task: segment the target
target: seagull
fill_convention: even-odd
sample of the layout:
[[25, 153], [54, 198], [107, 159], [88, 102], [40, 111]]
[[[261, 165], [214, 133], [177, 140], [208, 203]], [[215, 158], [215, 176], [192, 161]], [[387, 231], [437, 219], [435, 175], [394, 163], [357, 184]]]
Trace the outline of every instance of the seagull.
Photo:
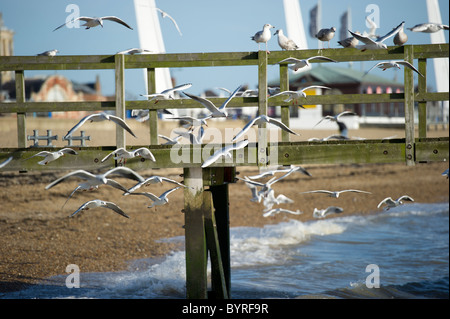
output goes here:
[[179, 135], [172, 139], [166, 136], [159, 134], [158, 137], [165, 139], [167, 142], [162, 145], [174, 145], [179, 143], [179, 139], [183, 138], [181, 137], [183, 136]]
[[49, 184], [44, 188], [47, 190], [68, 179], [71, 177], [77, 177], [86, 181], [79, 184], [69, 196], [63, 206], [67, 203], [67, 202], [77, 190], [92, 190], [96, 189], [101, 185], [108, 185], [118, 189], [124, 192], [128, 192], [128, 190], [119, 183], [111, 179], [107, 178], [108, 175], [115, 173], [127, 178], [143, 182], [144, 178], [132, 170], [128, 168], [124, 167], [116, 167], [102, 174], [95, 175], [91, 173], [84, 170], [79, 170], [73, 171], [69, 173]]
[[89, 210], [89, 209], [93, 208], [104, 207], [110, 209], [119, 214], [127, 218], [129, 218], [129, 216], [118, 206], [114, 203], [113, 202], [109, 202], [97, 199], [93, 200], [92, 200], [85, 203], [76, 210], [70, 217], [72, 217], [81, 211]]
[[417, 32], [432, 33], [437, 32], [441, 30], [449, 30], [449, 27], [450, 26], [437, 23], [425, 23], [421, 24], [418, 24], [411, 28], [408, 28], [409, 30], [413, 32]]
[[9, 158], [4, 161], [0, 163], [0, 168], [2, 168], [6, 166], [13, 158], [13, 156], [10, 156]]
[[67, 22], [56, 28], [52, 31], [55, 31], [61, 28], [67, 24], [68, 23], [72, 23], [78, 20], [84, 21], [86, 23], [81, 26], [86, 26], [85, 30], [90, 28], [99, 26], [103, 27], [103, 20], [106, 20], [115, 22], [121, 24], [130, 29], [133, 30], [129, 25], [119, 18], [115, 16], [93, 17], [87, 17], [81, 16], [83, 17], [79, 17]]
[[153, 51], [145, 49], [139, 48], [132, 48], [130, 49], [118, 52], [115, 54], [127, 54], [132, 55], [136, 54], [149, 53]]
[[230, 158], [231, 160], [232, 156], [231, 151], [240, 149], [244, 148], [249, 144], [248, 139], [245, 139], [234, 144], [228, 145], [219, 150], [218, 150], [206, 160], [204, 162], [201, 166], [203, 168], [207, 167], [215, 162], [221, 157]]
[[85, 123], [88, 121], [93, 122], [97, 122], [107, 120], [112, 121], [123, 128], [127, 131], [133, 136], [136, 137], [136, 135], [132, 132], [131, 128], [127, 125], [125, 121], [119, 117], [103, 112], [99, 113], [95, 113], [90, 115], [88, 115], [83, 118], [70, 130], [69, 131], [63, 139], [65, 139], [70, 136]]
[[174, 131], [175, 134], [178, 134], [185, 138], [189, 140], [191, 144], [195, 145], [199, 145], [202, 144], [203, 137], [205, 132], [203, 126], [201, 126], [198, 131], [198, 133], [196, 137], [193, 133], [193, 128], [187, 131]]
[[282, 194], [280, 194], [276, 197], [275, 197], [273, 189], [270, 189], [265, 197], [264, 196], [263, 204], [266, 208], [265, 211], [272, 209], [273, 205], [286, 204], [292, 203], [295, 202], [291, 199]]
[[250, 128], [250, 127], [254, 125], [258, 125], [261, 123], [267, 123], [275, 125], [288, 132], [295, 135], [299, 136], [300, 134], [297, 133], [290, 129], [290, 128], [280, 121], [265, 115], [260, 115], [247, 123], [241, 131], [231, 140], [232, 142], [236, 140], [246, 133]]
[[250, 183], [245, 183], [250, 190], [251, 190], [252, 194], [252, 199], [251, 197], [250, 201], [255, 202], [261, 202], [262, 198], [262, 196], [258, 191], [257, 186]]
[[258, 31], [255, 35], [251, 37], [251, 40], [256, 41], [254, 42], [258, 43], [258, 52], [260, 49], [260, 43], [265, 43], [267, 53], [270, 53], [267, 48], [267, 43], [271, 38], [271, 33], [270, 29], [275, 27], [269, 24], [265, 24], [262, 31]]
[[[142, 122], [147, 121], [149, 118], [149, 109], [134, 109], [131, 111], [131, 115], [133, 118], [134, 116], [137, 121]], [[173, 115], [173, 113], [165, 109], [162, 109], [157, 111], [162, 111], [162, 113], [166, 114]]]
[[300, 166], [293, 166], [293, 167], [281, 169], [270, 170], [257, 175], [251, 176], [247, 176], [248, 178], [253, 180], [258, 179], [264, 178], [268, 176], [273, 176], [277, 173], [281, 173], [281, 172], [285, 173], [291, 171], [293, 171], [290, 173], [297, 171], [302, 172], [302, 173], [311, 177], [312, 176], [307, 170]]
[[274, 35], [278, 35], [278, 43], [281, 48], [285, 50], [295, 50], [299, 49], [299, 48], [295, 42], [291, 39], [285, 36], [282, 29], [278, 29], [274, 34]]
[[162, 18], [166, 18], [166, 17], [170, 19], [172, 21], [180, 35], [181, 37], [182, 35], [182, 34], [178, 25], [174, 18], [173, 18], [166, 12], [158, 8], [154, 8], [159, 11], [162, 17]]
[[403, 204], [403, 200], [412, 201], [414, 201], [414, 199], [407, 195], [403, 195], [396, 200], [394, 200], [390, 197], [388, 197], [383, 200], [378, 204], [377, 208], [380, 208], [384, 203], [386, 206], [386, 210], [388, 210], [391, 208], [396, 207]]
[[400, 66], [398, 65], [402, 65], [407, 67], [419, 74], [420, 76], [424, 77], [412, 64], [406, 61], [383, 61], [385, 62], [380, 62], [376, 64], [364, 74], [364, 76], [373, 69], [377, 67], [383, 70], [384, 71], [389, 68], [396, 68], [400, 69]]
[[128, 195], [132, 193], [138, 189], [143, 186], [147, 186], [152, 185], [158, 183], [167, 182], [178, 185], [178, 186], [183, 187], [188, 187], [181, 183], [171, 179], [161, 176], [154, 175], [150, 177], [138, 182], [138, 183], [129, 189], [128, 189], [126, 193], [122, 194], [125, 196]]
[[338, 214], [343, 212], [343, 208], [335, 206], [330, 206], [325, 209], [320, 209], [314, 208], [313, 215], [313, 217], [318, 218], [323, 218], [331, 214]]
[[172, 88], [167, 89], [159, 93], [147, 94], [148, 95], [139, 94], [142, 96], [147, 98], [151, 97], [150, 101], [157, 99], [156, 100], [155, 104], [160, 100], [165, 100], [174, 99], [174, 92], [187, 89], [191, 87], [193, 83], [187, 83], [185, 84], [179, 85]]
[[234, 98], [242, 86], [239, 86], [225, 101], [218, 109], [210, 100], [184, 92], [183, 93], [192, 99], [200, 103], [211, 112], [210, 117], [215, 118], [224, 117], [228, 117], [228, 113], [225, 109], [227, 105], [231, 100], [233, 98]]
[[[345, 48], [356, 48], [359, 42], [359, 40], [352, 36], [338, 41], [338, 44]], [[360, 34], [359, 32], [355, 32], [355, 33]]]
[[316, 190], [312, 191], [302, 192], [299, 194], [312, 193], [324, 193], [329, 195], [327, 196], [334, 198], [338, 198], [341, 193], [347, 192], [351, 192], [362, 193], [371, 194], [370, 192], [352, 189], [348, 189], [348, 190], [335, 191], [323, 190]]
[[54, 56], [58, 53], [59, 53], [59, 50], [55, 49], [51, 50], [45, 51], [36, 55], [39, 56], [49, 56], [53, 57]]
[[119, 163], [120, 162], [127, 159], [137, 157], [142, 157], [146, 159], [148, 159], [154, 162], [156, 161], [155, 158], [151, 152], [148, 148], [143, 147], [135, 150], [129, 151], [128, 151], [124, 148], [119, 148], [114, 151], [110, 153], [101, 160], [102, 163], [109, 159], [109, 158], [113, 157], [114, 160], [119, 160]]
[[394, 37], [393, 42], [396, 45], [401, 46], [405, 44], [407, 42], [408, 38], [407, 34], [404, 31], [404, 26], [403, 24], [399, 31]]
[[151, 193], [146, 192], [140, 193], [130, 193], [128, 194], [135, 195], [143, 195], [149, 198], [153, 201], [152, 205], [148, 206], [148, 208], [151, 208], [155, 206], [160, 206], [165, 204], [168, 203], [169, 200], [168, 200], [167, 196], [174, 191], [180, 188], [181, 187], [175, 187], [165, 192], [159, 196], [159, 197]]
[[335, 27], [332, 27], [328, 29], [326, 28], [319, 30], [319, 32], [314, 36], [321, 41], [327, 41], [328, 43], [328, 48], [330, 47], [329, 45], [329, 41], [334, 37], [336, 29]]
[[327, 57], [323, 56], [314, 56], [306, 59], [298, 59], [291, 57], [282, 60], [277, 63], [280, 64], [285, 63], [290, 64], [294, 64], [293, 66], [289, 66], [289, 68], [295, 71], [306, 66], [310, 66], [309, 60], [319, 60], [324, 61], [333, 62], [337, 63], [337, 61]]
[[340, 117], [345, 116], [354, 115], [352, 116], [357, 116], [357, 114], [353, 112], [349, 111], [344, 111], [334, 116], [332, 116], [328, 115], [322, 118], [314, 127], [316, 126], [324, 120], [330, 120], [336, 122], [338, 122]]
[[29, 159], [37, 156], [44, 157], [44, 160], [38, 162], [39, 165], [47, 165], [48, 163], [53, 161], [61, 157], [61, 156], [65, 156], [65, 154], [78, 155], [78, 153], [72, 149], [70, 148], [63, 148], [63, 149], [56, 151], [52, 152], [46, 151], [42, 151], [26, 159]]
[[102, 174], [93, 174], [84, 170], [76, 170], [69, 173], [59, 178], [46, 186], [45, 189], [47, 190], [68, 179], [71, 177], [77, 177], [86, 181], [79, 184], [80, 189], [88, 190], [92, 190], [97, 188], [101, 185], [109, 185], [124, 191], [127, 192], [128, 190], [113, 180], [107, 178], [108, 175], [113, 174], [118, 174], [126, 178], [139, 181], [139, 182], [144, 181], [144, 178], [132, 170], [126, 167], [116, 167]]
[[281, 208], [275, 208], [277, 209], [272, 209], [268, 211], [263, 214], [263, 217], [267, 217], [280, 213], [288, 213], [292, 214], [297, 215], [303, 214], [304, 213], [298, 210], [294, 211], [292, 211], [287, 209]]
[[353, 36], [360, 41], [364, 43], [364, 45], [361, 45], [356, 48], [361, 49], [361, 51], [365, 51], [369, 49], [387, 49], [387, 45], [382, 42], [385, 41], [385, 40], [397, 34], [403, 27], [405, 22], [403, 21], [402, 23], [392, 30], [385, 35], [374, 40], [372, 39], [368, 36], [361, 35], [348, 30], [351, 34]]
[[[331, 88], [324, 86], [316, 85], [312, 85], [314, 86], [309, 86], [296, 91], [285, 91], [272, 95], [270, 98], [282, 95], [289, 95], [289, 97], [288, 98], [284, 100], [284, 102], [288, 102], [292, 100], [294, 104], [294, 100], [296, 102], [299, 97], [303, 97], [306, 98], [306, 94], [307, 93], [303, 92], [309, 89], [321, 88], [322, 89], [331, 89]], [[300, 107], [304, 108], [303, 106], [299, 105]]]

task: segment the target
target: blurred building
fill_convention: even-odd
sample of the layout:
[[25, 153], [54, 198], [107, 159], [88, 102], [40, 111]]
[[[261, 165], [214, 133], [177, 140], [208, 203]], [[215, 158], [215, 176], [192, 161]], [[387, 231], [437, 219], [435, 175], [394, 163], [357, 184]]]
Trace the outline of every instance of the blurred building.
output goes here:
[[[6, 27], [3, 20], [2, 14], [0, 11], [0, 56], [12, 56], [13, 54], [14, 32]], [[4, 83], [9, 81], [13, 79], [13, 71], [0, 71], [0, 87]]]

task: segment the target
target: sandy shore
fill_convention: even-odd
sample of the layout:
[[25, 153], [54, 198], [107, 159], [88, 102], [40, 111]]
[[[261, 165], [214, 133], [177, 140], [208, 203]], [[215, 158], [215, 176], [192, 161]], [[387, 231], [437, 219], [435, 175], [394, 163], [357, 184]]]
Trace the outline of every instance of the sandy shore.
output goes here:
[[[34, 284], [54, 275], [65, 275], [66, 265], [77, 264], [82, 272], [94, 272], [117, 271], [127, 269], [129, 262], [138, 259], [162, 256], [173, 249], [172, 244], [158, 242], [158, 239], [184, 235], [183, 192], [179, 190], [172, 194], [168, 205], [147, 209], [148, 199], [140, 196], [122, 196], [121, 191], [108, 187], [102, 187], [93, 192], [79, 192], [62, 208], [67, 197], [77, 185], [76, 179], [62, 183], [49, 190], [44, 189], [47, 184], [66, 173], [54, 171], [42, 173], [32, 172], [24, 174], [16, 172], [0, 172], [0, 292], [23, 288], [27, 285]], [[304, 221], [311, 220], [313, 209], [336, 205], [344, 208], [343, 215], [376, 213], [383, 210], [377, 208], [378, 203], [387, 196], [395, 198], [407, 194], [420, 203], [449, 202], [449, 181], [440, 174], [449, 167], [447, 162], [432, 163], [423, 163], [408, 167], [404, 164], [328, 165], [309, 165], [303, 166], [313, 175], [293, 174], [274, 185], [275, 191], [293, 199], [295, 203], [279, 206], [294, 210], [298, 209], [305, 213], [298, 216], [281, 214], [267, 218], [262, 217], [264, 205], [250, 201], [251, 196], [249, 188], [240, 181], [230, 185], [230, 227], [247, 226], [260, 227], [292, 218]], [[114, 201], [131, 217], [126, 219], [109, 210], [97, 209], [81, 213], [72, 218], [67, 217], [85, 202], [97, 198]], [[347, 193], [336, 199], [320, 194], [298, 194], [313, 189], [358, 189], [368, 191], [372, 194], [361, 194]], [[181, 169], [139, 171], [142, 176], [163, 175], [182, 182]], [[172, 186], [166, 184], [149, 186], [146, 191], [159, 194]], [[239, 176], [257, 174], [257, 168], [239, 167]], [[375, 132], [381, 137], [395, 135], [402, 133], [384, 130]], [[349, 134], [356, 136], [375, 134], [371, 131], [358, 130]], [[133, 181], [117, 178], [127, 188], [134, 185]], [[440, 131], [435, 136], [448, 136], [448, 132]], [[319, 131], [321, 135], [327, 136], [328, 132]]]

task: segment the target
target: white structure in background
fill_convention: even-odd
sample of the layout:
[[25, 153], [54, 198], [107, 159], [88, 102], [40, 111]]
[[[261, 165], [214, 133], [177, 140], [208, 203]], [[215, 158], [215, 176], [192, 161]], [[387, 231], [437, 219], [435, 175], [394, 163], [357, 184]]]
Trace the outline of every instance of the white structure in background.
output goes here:
[[[301, 12], [299, 0], [283, 0], [284, 9], [286, 24], [287, 36], [292, 39], [299, 46], [301, 50], [307, 50], [308, 48], [305, 30]], [[322, 118], [322, 105], [316, 105], [316, 107], [305, 109], [299, 108], [298, 113], [298, 117], [290, 117], [290, 127], [296, 129], [302, 128], [305, 129], [312, 129], [315, 124]], [[359, 122], [357, 117], [349, 117], [343, 120], [349, 129], [355, 129], [359, 128]], [[318, 130], [324, 129], [329, 130], [338, 130], [337, 124], [330, 121], [327, 121], [314, 128]], [[317, 4], [316, 19], [315, 21], [311, 21], [320, 29], [321, 14], [321, 1], [319, 0]], [[310, 66], [299, 69], [297, 72], [291, 71], [295, 74], [309, 70], [310, 70]], [[315, 94], [322, 94], [322, 89], [315, 89]]]
[[[154, 53], [165, 53], [165, 47], [158, 17], [159, 13], [156, 9], [156, 5], [155, 0], [134, 0], [137, 28], [140, 48], [146, 49], [151, 51]], [[156, 82], [156, 92], [160, 92], [173, 86], [171, 79], [169, 68], [157, 68], [155, 72]], [[147, 71], [143, 69], [145, 86], [142, 88], [143, 92], [147, 92]]]
[[[449, 92], [449, 58], [439, 58], [433, 60], [436, 82], [437, 92]], [[427, 0], [426, 3], [427, 3], [428, 21], [442, 24], [442, 22], [438, 0]], [[434, 33], [430, 33], [431, 43], [448, 43], [445, 39], [445, 34], [443, 30]], [[449, 115], [449, 101], [443, 101], [442, 110], [443, 120], [448, 123]]]

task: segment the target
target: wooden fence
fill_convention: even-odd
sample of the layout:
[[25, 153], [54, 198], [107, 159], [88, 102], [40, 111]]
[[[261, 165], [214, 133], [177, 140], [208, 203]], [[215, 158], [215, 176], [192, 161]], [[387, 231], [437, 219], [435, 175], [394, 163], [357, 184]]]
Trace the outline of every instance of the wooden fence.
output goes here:
[[[208, 298], [206, 271], [208, 251], [210, 252], [212, 271], [212, 292], [208, 295], [223, 298], [230, 298], [230, 273], [228, 185], [235, 181], [235, 170], [237, 166], [257, 166], [263, 169], [273, 164], [290, 165], [345, 163], [382, 163], [405, 162], [407, 166], [418, 162], [447, 161], [449, 154], [449, 137], [427, 138], [426, 105], [427, 101], [449, 101], [449, 92], [435, 93], [427, 92], [427, 60], [435, 58], [449, 58], [449, 44], [408, 45], [380, 50], [333, 49], [260, 52], [194, 53], [186, 54], [112, 55], [88, 56], [22, 56], [0, 57], [0, 71], [14, 71], [16, 84], [16, 102], [0, 103], [0, 113], [17, 113], [18, 148], [0, 148], [0, 163], [11, 156], [14, 160], [0, 170], [26, 171], [37, 170], [61, 170], [110, 168], [118, 163], [111, 161], [101, 163], [100, 159], [112, 151], [115, 147], [75, 147], [79, 152], [79, 156], [71, 156], [60, 162], [46, 166], [37, 165], [36, 161], [19, 161], [47, 148], [27, 148], [27, 113], [62, 111], [115, 111], [116, 115], [124, 119], [126, 110], [137, 109], [150, 109], [149, 125], [150, 145], [146, 145], [155, 156], [157, 162], [134, 160], [127, 161], [127, 166], [136, 170], [154, 168], [183, 168], [185, 184], [192, 187], [185, 189], [186, 283], [188, 298]], [[191, 67], [238, 66], [258, 67], [258, 97], [235, 97], [226, 107], [257, 107], [259, 114], [267, 114], [268, 106], [281, 106], [281, 120], [289, 126], [289, 103], [283, 101], [285, 97], [267, 99], [267, 67], [289, 57], [301, 59], [317, 55], [324, 55], [339, 62], [358, 61], [402, 60], [412, 63], [418, 59], [418, 69], [425, 76], [418, 78], [418, 92], [416, 92], [412, 69], [404, 68], [404, 93], [322, 95], [308, 96], [307, 102], [302, 98], [297, 99], [299, 104], [342, 104], [403, 102], [405, 106], [405, 138], [385, 140], [355, 140], [312, 142], [290, 142], [288, 133], [283, 131], [281, 141], [270, 144], [265, 124], [260, 124], [256, 143], [250, 143], [244, 157], [235, 155], [232, 162], [218, 162], [202, 170], [200, 161], [171, 161], [172, 146], [158, 145], [158, 109], [200, 108], [199, 103], [190, 99], [163, 100], [156, 104], [149, 101], [126, 101], [125, 96], [125, 69], [142, 68], [147, 70], [148, 93], [155, 93], [155, 69], [166, 67], [186, 68]], [[94, 102], [30, 102], [25, 100], [25, 70], [88, 70], [115, 69], [116, 101]], [[185, 145], [182, 150], [192, 159], [194, 155], [208, 147], [213, 150], [223, 146], [224, 142], [218, 145]], [[287, 65], [279, 64], [280, 91], [289, 90], [289, 74]], [[143, 145], [127, 145], [125, 130], [118, 126], [116, 133], [116, 147], [126, 147], [131, 150]], [[418, 102], [418, 137], [415, 137], [414, 104]], [[219, 106], [225, 98], [210, 98]]]

